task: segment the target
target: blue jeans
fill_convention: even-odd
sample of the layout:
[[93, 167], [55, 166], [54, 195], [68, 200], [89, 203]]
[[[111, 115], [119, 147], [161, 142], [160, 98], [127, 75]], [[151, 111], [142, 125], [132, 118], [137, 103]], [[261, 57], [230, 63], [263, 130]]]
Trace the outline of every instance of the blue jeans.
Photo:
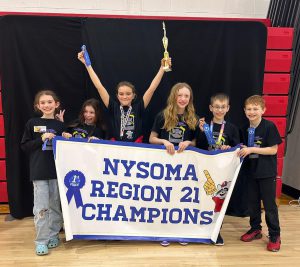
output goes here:
[[35, 241], [36, 245], [41, 244], [47, 245], [50, 239], [54, 238], [58, 238], [58, 235], [63, 223], [63, 221], [60, 204], [60, 200], [58, 186], [56, 178], [49, 180], [37, 180], [33, 181], [34, 193], [34, 206], [33, 211], [34, 217], [34, 221], [36, 232], [36, 237]]

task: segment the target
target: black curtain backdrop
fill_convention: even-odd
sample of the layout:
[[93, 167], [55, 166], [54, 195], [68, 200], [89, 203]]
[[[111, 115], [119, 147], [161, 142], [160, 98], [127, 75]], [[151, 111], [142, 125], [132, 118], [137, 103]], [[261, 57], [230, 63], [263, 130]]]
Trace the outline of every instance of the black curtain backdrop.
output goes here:
[[[5, 16], [0, 19], [0, 66], [2, 85], [3, 108], [5, 123], [7, 166], [7, 178], [10, 210], [13, 217], [20, 218], [32, 215], [32, 186], [29, 180], [28, 163], [25, 155], [20, 149], [20, 141], [26, 121], [33, 116], [33, 99], [36, 92], [44, 88], [49, 88], [57, 92], [66, 111], [65, 116], [66, 122], [76, 118], [85, 99], [92, 97], [99, 98], [96, 90], [91, 83], [83, 65], [76, 58], [82, 44], [86, 44], [95, 70], [110, 94], [114, 97], [116, 84], [120, 81], [125, 80], [132, 82], [136, 87], [139, 97], [143, 95], [158, 70], [163, 53], [162, 39], [163, 33], [161, 20], [154, 20], [46, 17], [27, 16]], [[166, 20], [166, 25], [169, 42], [168, 50], [172, 58], [173, 68], [172, 72], [166, 73], [149, 106], [144, 125], [146, 143], [155, 116], [165, 105], [171, 86], [177, 82], [187, 82], [192, 86], [194, 93], [194, 102], [197, 114], [210, 119], [208, 107], [210, 95], [219, 92], [225, 92], [231, 96], [231, 107], [226, 119], [239, 126], [246, 122], [243, 111], [243, 102], [249, 95], [262, 93], [266, 39], [266, 28], [262, 23], [256, 22], [226, 21], [202, 21]], [[241, 216], [246, 215], [245, 179], [239, 177], [228, 211], [229, 214]]]

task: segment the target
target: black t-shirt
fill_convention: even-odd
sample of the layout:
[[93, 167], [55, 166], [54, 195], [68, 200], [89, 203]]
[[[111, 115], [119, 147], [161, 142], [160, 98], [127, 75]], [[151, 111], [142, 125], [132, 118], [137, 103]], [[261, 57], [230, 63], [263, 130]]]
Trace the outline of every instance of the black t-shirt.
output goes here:
[[[139, 137], [143, 135], [142, 126], [142, 119], [145, 109], [143, 100], [132, 103], [132, 109], [129, 116], [124, 130], [123, 137], [120, 136], [121, 120], [121, 115], [120, 104], [115, 101], [110, 97], [109, 104], [107, 109], [111, 117], [112, 136], [118, 141], [133, 142]], [[125, 116], [129, 107], [123, 107]]]
[[[246, 157], [242, 167], [242, 171], [246, 174], [251, 176], [256, 179], [260, 178], [264, 178], [275, 177], [277, 174], [277, 155], [269, 155], [251, 154]], [[255, 128], [254, 141], [254, 147], [270, 147], [281, 144], [282, 140], [276, 127], [274, 123], [268, 120], [262, 119], [259, 125]], [[242, 128], [242, 139], [244, 144], [248, 146], [248, 133], [249, 123]]]
[[174, 128], [170, 131], [166, 131], [163, 127], [165, 120], [163, 114], [163, 112], [161, 112], [157, 114], [151, 131], [155, 132], [158, 134], [158, 138], [167, 140], [173, 144], [173, 145], [178, 146], [179, 143], [186, 140], [191, 141], [194, 139], [195, 135], [195, 131], [190, 129], [189, 127], [184, 120], [183, 116], [179, 115], [178, 116], [178, 122], [175, 128]]
[[[236, 146], [236, 145], [240, 144], [240, 137], [239, 132], [237, 128], [234, 124], [231, 123], [226, 121], [224, 128], [224, 131], [221, 140], [221, 144], [219, 145], [228, 145], [232, 147]], [[216, 148], [214, 147], [210, 147], [207, 140], [205, 133], [198, 128], [200, 127], [197, 127], [196, 132], [196, 147], [201, 149], [208, 150], [213, 150]], [[216, 142], [218, 140], [222, 124], [214, 123], [213, 126], [213, 137]]]
[[77, 126], [70, 126], [67, 128], [67, 132], [71, 134], [73, 138], [88, 138], [92, 136], [96, 137], [103, 140], [105, 135], [103, 131], [94, 125], [80, 124], [78, 121], [73, 124]]
[[56, 173], [53, 151], [52, 146], [52, 141], [47, 141], [44, 152], [42, 149], [44, 143], [43, 142], [41, 136], [44, 133], [52, 133], [58, 136], [61, 135], [65, 128], [63, 123], [55, 119], [33, 118], [27, 122], [21, 143], [21, 148], [25, 151], [29, 153], [30, 159], [30, 180], [48, 180], [57, 178]]

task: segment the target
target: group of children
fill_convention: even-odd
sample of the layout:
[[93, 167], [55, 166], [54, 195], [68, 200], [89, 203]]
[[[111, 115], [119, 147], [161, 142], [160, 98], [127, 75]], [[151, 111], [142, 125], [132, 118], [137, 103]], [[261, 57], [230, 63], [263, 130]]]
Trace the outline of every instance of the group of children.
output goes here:
[[[208, 125], [203, 118], [199, 120], [194, 109], [192, 88], [186, 83], [177, 83], [172, 88], [165, 107], [156, 117], [150, 134], [149, 143], [163, 145], [169, 154], [179, 153], [184, 151], [188, 146], [195, 146], [202, 149], [211, 150], [225, 150], [242, 143], [244, 144], [237, 154], [244, 159], [243, 167], [248, 176], [248, 198], [251, 229], [241, 237], [241, 241], [248, 242], [262, 237], [261, 228], [261, 199], [264, 206], [267, 226], [269, 230], [269, 242], [266, 249], [277, 252], [280, 248], [280, 231], [277, 206], [275, 202], [276, 182], [276, 153], [281, 140], [276, 127], [273, 123], [262, 118], [265, 111], [265, 104], [263, 98], [257, 95], [249, 97], [245, 103], [244, 110], [249, 122], [243, 127], [241, 137], [236, 126], [225, 120], [225, 116], [229, 109], [229, 98], [226, 94], [220, 93], [211, 97], [209, 108], [212, 113], [212, 118]], [[59, 244], [59, 232], [63, 223], [60, 204], [55, 166], [53, 157], [51, 140], [56, 136], [95, 139], [105, 139], [100, 110], [99, 101], [95, 99], [90, 99], [84, 102], [78, 119], [66, 127], [63, 122], [63, 112], [59, 112], [60, 102], [55, 93], [49, 90], [43, 90], [36, 95], [33, 108], [42, 114], [41, 118], [32, 118], [27, 122], [21, 144], [22, 149], [30, 154], [30, 178], [33, 182], [34, 188], [34, 221], [36, 230], [35, 249], [37, 255], [47, 255], [49, 248], [56, 248]], [[119, 82], [116, 92], [117, 102], [110, 96], [90, 64], [85, 51], [81, 51], [78, 55], [78, 59], [84, 64], [94, 85], [97, 89], [101, 99], [110, 115], [113, 140], [129, 142], [142, 142], [143, 138], [142, 123], [144, 113], [163, 76], [165, 59], [162, 59], [160, 68], [141, 100], [136, 100], [136, 92], [134, 86], [128, 82]], [[223, 244], [220, 234], [217, 243]], [[164, 241], [161, 245], [168, 246], [168, 241]], [[171, 58], [167, 63], [171, 66]]]

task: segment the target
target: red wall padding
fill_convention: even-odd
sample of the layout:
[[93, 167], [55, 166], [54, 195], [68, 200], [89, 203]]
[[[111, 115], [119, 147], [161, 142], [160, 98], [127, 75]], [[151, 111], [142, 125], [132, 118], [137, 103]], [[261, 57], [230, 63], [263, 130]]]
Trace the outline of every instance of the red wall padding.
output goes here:
[[8, 202], [7, 191], [7, 183], [5, 182], [0, 182], [0, 202]]
[[283, 166], [283, 158], [277, 158], [277, 174], [278, 176], [282, 176]]
[[276, 51], [268, 50], [270, 51], [266, 51], [265, 70], [265, 72], [290, 72], [291, 65], [292, 59], [292, 51]]
[[0, 113], [3, 113], [2, 106], [2, 94], [0, 91]]
[[268, 27], [267, 30], [267, 49], [281, 49], [283, 50], [288, 49], [292, 50], [293, 36], [294, 28], [278, 27]]
[[5, 153], [6, 155], [5, 150], [5, 140], [2, 136], [0, 139], [0, 158], [5, 158]]
[[0, 136], [4, 136], [5, 135], [4, 126], [4, 119], [3, 115], [0, 114]]
[[277, 177], [276, 182], [276, 196], [278, 199], [281, 195], [282, 187], [282, 181], [281, 177]]
[[281, 137], [284, 137], [285, 136], [286, 124], [286, 118], [284, 117], [265, 117], [265, 119], [272, 121], [276, 125], [278, 130]]
[[290, 82], [290, 74], [282, 73], [265, 73], [264, 75], [263, 90], [263, 94], [288, 94], [289, 90]]
[[283, 158], [284, 156], [285, 143], [285, 139], [282, 139], [282, 143], [278, 146], [277, 157], [279, 158]]
[[0, 180], [6, 180], [6, 161], [4, 160], [0, 160]]
[[264, 114], [264, 116], [286, 116], [287, 110], [288, 100], [288, 96], [263, 96], [264, 100], [265, 98], [266, 106], [266, 111]]

